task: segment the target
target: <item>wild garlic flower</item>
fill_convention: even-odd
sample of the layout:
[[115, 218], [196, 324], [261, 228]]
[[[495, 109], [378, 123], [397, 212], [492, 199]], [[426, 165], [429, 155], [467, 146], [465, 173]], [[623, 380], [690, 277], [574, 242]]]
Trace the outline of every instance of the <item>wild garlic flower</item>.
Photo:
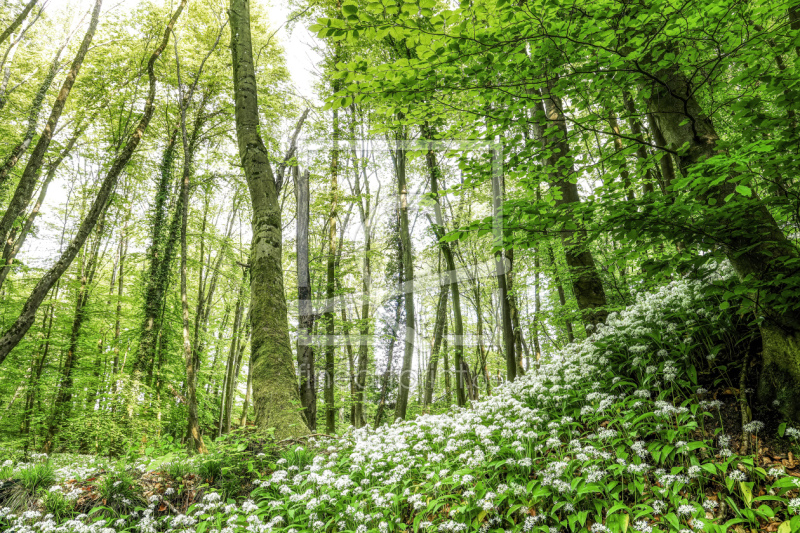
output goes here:
[[764, 428], [764, 423], [760, 421], [755, 420], [743, 425], [743, 430], [749, 433], [754, 433], [756, 434]]

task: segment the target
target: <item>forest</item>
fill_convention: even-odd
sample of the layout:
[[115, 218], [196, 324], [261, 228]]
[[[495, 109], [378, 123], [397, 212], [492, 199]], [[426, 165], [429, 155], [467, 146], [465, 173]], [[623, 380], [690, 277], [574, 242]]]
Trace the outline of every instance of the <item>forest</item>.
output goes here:
[[291, 0], [1, 0], [0, 16], [0, 530], [19, 533], [458, 532], [724, 533], [800, 532], [800, 20], [799, 0]]

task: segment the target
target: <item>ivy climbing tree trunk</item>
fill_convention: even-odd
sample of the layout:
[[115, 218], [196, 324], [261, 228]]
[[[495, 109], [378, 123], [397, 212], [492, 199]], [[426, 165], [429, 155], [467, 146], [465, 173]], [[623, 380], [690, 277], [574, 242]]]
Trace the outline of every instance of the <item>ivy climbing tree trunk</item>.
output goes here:
[[252, 217], [252, 235], [250, 259], [251, 277], [251, 293], [250, 318], [252, 322], [251, 344], [252, 378], [256, 426], [264, 430], [274, 428], [274, 436], [279, 439], [304, 434], [309, 432], [299, 411], [300, 405], [289, 335], [286, 300], [283, 283], [281, 217], [277, 188], [267, 150], [260, 135], [256, 80], [254, 68], [250, 24], [250, 5], [248, 0], [231, 0], [229, 14], [231, 25], [231, 43], [233, 70], [236, 130], [239, 154], [251, 197]]
[[[796, 299], [786, 302], [784, 294], [798, 291], [797, 270], [800, 265], [800, 257], [794, 244], [788, 240], [766, 207], [760, 202], [751, 203], [745, 208], [736, 208], [735, 202], [745, 202], [737, 191], [736, 175], [729, 174], [719, 183], [715, 176], [708, 176], [709, 184], [699, 191], [704, 204], [711, 198], [716, 202], [704, 221], [704, 231], [724, 246], [727, 257], [740, 279], [750, 287], [750, 296], [756, 316], [763, 317], [759, 325], [763, 343], [763, 356], [757, 395], [761, 404], [770, 405], [776, 400], [779, 412], [793, 421], [800, 421], [800, 335], [800, 307]], [[677, 156], [682, 175], [689, 175], [702, 162], [720, 153], [719, 137], [711, 120], [701, 107], [688, 80], [674, 68], [655, 72], [655, 82], [650, 79], [643, 82], [652, 91], [646, 103], [668, 147], [674, 150], [686, 146]], [[699, 173], [708, 172], [700, 166]]]

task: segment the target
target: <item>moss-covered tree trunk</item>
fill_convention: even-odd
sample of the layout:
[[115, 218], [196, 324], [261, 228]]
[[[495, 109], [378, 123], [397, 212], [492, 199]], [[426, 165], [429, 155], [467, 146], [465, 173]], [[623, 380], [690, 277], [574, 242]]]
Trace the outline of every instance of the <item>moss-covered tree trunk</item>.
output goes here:
[[[749, 202], [745, 209], [730, 204], [741, 200], [734, 195], [737, 185], [736, 175], [730, 174], [720, 183], [708, 185], [700, 194], [705, 203], [713, 199], [715, 203], [704, 223], [704, 231], [720, 243], [738, 276], [753, 288], [748, 297], [754, 302], [756, 316], [761, 317], [759, 326], [763, 341], [763, 357], [757, 394], [760, 403], [769, 405], [776, 401], [781, 414], [795, 421], [800, 421], [800, 305], [796, 297], [788, 296], [798, 291], [797, 270], [800, 264], [797, 248], [788, 240], [764, 205], [759, 202]], [[651, 91], [647, 104], [668, 147], [677, 151], [680, 170], [685, 176], [697, 164], [722, 152], [718, 146], [719, 138], [711, 120], [703, 111], [688, 80], [675, 69], [657, 71], [654, 80], [643, 81]]]
[[256, 425], [263, 430], [274, 427], [274, 434], [278, 438], [307, 434], [308, 430], [300, 413], [300, 405], [290, 340], [283, 278], [281, 210], [278, 201], [278, 193], [267, 150], [260, 135], [256, 80], [255, 76], [250, 28], [250, 4], [248, 0], [231, 0], [229, 13], [230, 17], [236, 127], [239, 155], [250, 192], [252, 212], [252, 236], [250, 257], [251, 291], [250, 319], [252, 323], [251, 348], [253, 399]]

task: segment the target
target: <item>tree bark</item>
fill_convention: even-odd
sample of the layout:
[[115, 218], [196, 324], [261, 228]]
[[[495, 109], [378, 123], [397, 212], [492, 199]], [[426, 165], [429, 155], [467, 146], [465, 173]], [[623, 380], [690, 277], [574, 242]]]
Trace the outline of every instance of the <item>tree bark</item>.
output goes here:
[[252, 323], [251, 357], [253, 368], [253, 390], [256, 425], [263, 430], [274, 428], [274, 436], [279, 439], [305, 434], [309, 431], [298, 409], [299, 397], [289, 337], [286, 300], [283, 283], [281, 217], [276, 186], [267, 150], [260, 135], [256, 80], [254, 69], [250, 25], [249, 0], [231, 0], [229, 14], [231, 25], [231, 42], [234, 84], [236, 130], [239, 153], [250, 193], [252, 208], [252, 235], [250, 259], [251, 271], [251, 296], [250, 315]]
[[38, 2], [38, 0], [30, 0], [23, 9], [12, 22], [0, 35], [0, 45], [16, 30], [27, 17], [30, 12], [33, 8]]
[[[561, 196], [556, 202], [556, 206], [565, 209], [581, 203], [576, 183], [571, 182], [575, 173], [568, 140], [566, 124], [563, 114], [563, 106], [558, 96], [551, 94], [549, 87], [543, 94], [544, 103], [536, 101], [537, 115], [543, 115], [547, 125], [543, 128], [537, 123], [537, 135], [551, 153], [546, 162], [553, 181], [552, 185], [560, 190]], [[605, 307], [607, 303], [604, 289], [591, 252], [585, 246], [586, 237], [585, 231], [581, 229], [577, 220], [572, 220], [579, 229], [571, 230], [563, 228], [559, 230], [565, 249], [565, 253], [574, 293], [588, 330], [600, 323], [604, 322], [608, 313]]]
[[646, 145], [644, 143], [643, 129], [642, 124], [638, 117], [633, 99], [628, 91], [623, 91], [622, 97], [624, 106], [628, 116], [628, 123], [633, 135], [639, 142], [636, 153], [639, 164], [645, 166], [644, 179], [642, 186], [642, 194], [645, 195], [654, 192], [654, 185], [657, 181], [653, 171], [648, 164], [648, 153]]
[[436, 376], [439, 356], [443, 337], [445, 333], [447, 317], [447, 302], [449, 289], [447, 285], [441, 285], [436, 312], [436, 316], [434, 328], [434, 336], [430, 359], [426, 375], [424, 393], [423, 404], [427, 406], [432, 403], [433, 393], [435, 386]]
[[[434, 152], [427, 150], [426, 155], [426, 165], [430, 176], [431, 188], [431, 193], [434, 199], [434, 208], [435, 224], [431, 224], [435, 236], [439, 242], [445, 261], [448, 274], [452, 303], [454, 336], [455, 334], [454, 352], [456, 379], [456, 401], [459, 406], [463, 406], [467, 403], [463, 377], [460, 372], [463, 355], [464, 338], [460, 290], [452, 249], [449, 242], [441, 242], [445, 234], [445, 229], [441, 207], [439, 200], [439, 179], [442, 173]], [[436, 133], [427, 124], [422, 136], [432, 141]], [[449, 383], [449, 366], [446, 376], [446, 383]]]
[[80, 287], [77, 294], [75, 311], [65, 360], [60, 372], [52, 415], [49, 422], [44, 451], [49, 454], [53, 451], [55, 433], [64, 426], [70, 415], [70, 405], [72, 400], [73, 372], [77, 362], [78, 343], [84, 321], [86, 317], [86, 309], [91, 291], [91, 287], [97, 266], [99, 249], [104, 231], [104, 223], [102, 219], [98, 225], [96, 238], [92, 246], [85, 264], [81, 265], [80, 278]]
[[47, 74], [38, 89], [31, 104], [28, 115], [28, 125], [22, 140], [14, 147], [6, 158], [0, 170], [0, 190], [2, 190], [12, 170], [20, 159], [21, 155], [26, 152], [35, 134], [38, 123], [39, 115], [48, 91], [54, 80], [59, 70], [61, 54], [68, 43], [67, 39], [57, 52], [51, 64]]
[[293, 172], [297, 205], [297, 236], [296, 240], [298, 293], [298, 324], [297, 353], [299, 373], [299, 391], [303, 415], [310, 431], [316, 432], [317, 415], [316, 380], [315, 372], [314, 349], [311, 338], [315, 319], [311, 297], [311, 288], [309, 258], [310, 191], [309, 182], [310, 175], [308, 170], [301, 173], [296, 165]]
[[331, 160], [330, 171], [331, 175], [330, 192], [330, 209], [328, 217], [328, 252], [326, 262], [326, 295], [325, 312], [323, 316], [326, 331], [324, 393], [326, 428], [328, 434], [335, 434], [336, 418], [334, 373], [335, 369], [335, 345], [334, 341], [335, 327], [335, 286], [337, 246], [337, 234], [336, 230], [337, 216], [339, 157], [338, 144], [339, 134], [339, 123], [338, 110], [333, 111], [333, 136], [334, 148], [331, 152]]
[[394, 418], [405, 420], [407, 411], [415, 336], [414, 330], [415, 318], [414, 295], [414, 274], [413, 257], [408, 215], [408, 186], [406, 178], [406, 148], [402, 145], [405, 141], [405, 136], [401, 132], [397, 137], [398, 146], [396, 147], [394, 159], [400, 205], [399, 213], [400, 219], [400, 239], [402, 247], [402, 267], [404, 274], [404, 282], [401, 288], [404, 294], [404, 300], [406, 327], [404, 338], [404, 353], [401, 373], [399, 377], [399, 388]]
[[[495, 228], [494, 245], [497, 249], [495, 253], [495, 264], [502, 324], [502, 334], [504, 353], [506, 365], [507, 379], [512, 382], [517, 378], [517, 365], [515, 353], [513, 329], [509, 301], [506, 273], [511, 267], [510, 262], [504, 256], [503, 238], [502, 231], [503, 221], [504, 181], [502, 176], [492, 176], [493, 188], [493, 224]], [[492, 152], [492, 161], [497, 156]]]
[[155, 356], [156, 344], [159, 329], [157, 325], [166, 293], [180, 227], [180, 211], [176, 211], [165, 236], [165, 224], [168, 212], [167, 202], [171, 187], [178, 131], [177, 126], [170, 134], [162, 156], [154, 206], [151, 230], [151, 242], [147, 254], [149, 260], [147, 282], [144, 293], [144, 316], [141, 328], [140, 341], [133, 373], [141, 373], [152, 367]]

